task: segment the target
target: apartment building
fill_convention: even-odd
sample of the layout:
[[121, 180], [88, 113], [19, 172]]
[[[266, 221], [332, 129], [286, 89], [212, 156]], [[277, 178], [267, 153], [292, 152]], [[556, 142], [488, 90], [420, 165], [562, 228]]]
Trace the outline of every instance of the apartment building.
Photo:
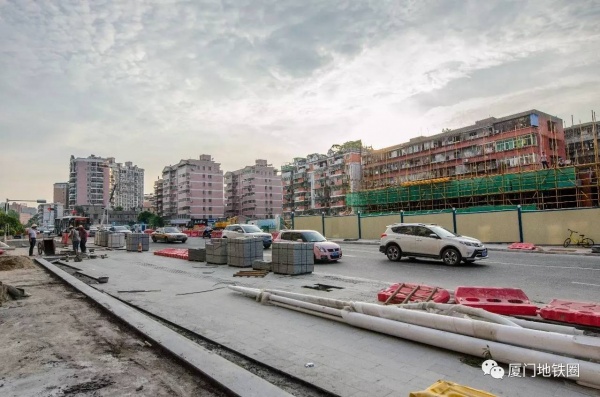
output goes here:
[[107, 159], [95, 156], [93, 154], [86, 158], [76, 158], [72, 155], [70, 158], [68, 189], [68, 199], [67, 208], [74, 208], [75, 206], [90, 205], [105, 206], [108, 204], [110, 183], [110, 170], [106, 163]]
[[564, 129], [565, 140], [566, 144], [566, 160], [572, 164], [589, 164], [598, 162], [597, 154], [600, 149], [600, 143], [598, 136], [600, 133], [600, 122], [589, 122], [571, 126]]
[[357, 190], [360, 186], [361, 172], [361, 159], [362, 143], [358, 141], [351, 145], [335, 150], [331, 150], [326, 154], [311, 154], [304, 158], [296, 158], [290, 163], [282, 166], [283, 194], [283, 214], [287, 219], [291, 214], [300, 215], [318, 214], [337, 215], [349, 213], [350, 208], [346, 206], [345, 198], [347, 193]]
[[149, 194], [144, 194], [144, 201], [142, 210], [150, 212], [156, 214], [156, 200], [154, 192]]
[[54, 183], [53, 188], [53, 202], [55, 203], [59, 203], [65, 206], [68, 204], [68, 183], [66, 182], [61, 182], [57, 183]]
[[544, 152], [550, 165], [557, 164], [559, 157], [565, 158], [565, 143], [562, 119], [534, 109], [500, 118], [492, 117], [475, 122], [475, 124], [428, 137], [416, 137], [407, 142], [381, 149], [363, 151], [362, 160], [362, 188], [368, 189], [392, 186], [412, 181], [449, 177], [467, 177], [541, 169], [540, 156]]
[[144, 169], [138, 167], [132, 164], [132, 162], [116, 163], [115, 158], [109, 157], [107, 163], [110, 170], [110, 180], [111, 192], [114, 187], [113, 208], [120, 207], [124, 210], [142, 210], [144, 199]]
[[[224, 185], [224, 176], [219, 164], [214, 161], [211, 155], [203, 154], [196, 159], [181, 160], [177, 165], [164, 167], [162, 175], [162, 202], [156, 205], [162, 209], [162, 216], [172, 224], [185, 224], [192, 223], [196, 220], [207, 220], [220, 218], [224, 216], [225, 210], [223, 189]], [[158, 201], [160, 196], [158, 191], [155, 193]]]
[[55, 225], [55, 219], [64, 217], [64, 205], [61, 203], [54, 203], [49, 203], [39, 204], [37, 213], [38, 215], [38, 225], [47, 227]]
[[225, 216], [229, 217], [236, 216], [243, 216], [254, 219], [272, 219], [276, 216], [282, 214], [282, 180], [277, 170], [270, 164], [266, 160], [258, 159], [253, 166], [247, 166], [239, 170], [228, 172], [225, 175], [225, 193], [226, 199]]
[[164, 181], [162, 178], [158, 178], [154, 183], [154, 204], [155, 212], [159, 217], [164, 217], [164, 202], [163, 187]]

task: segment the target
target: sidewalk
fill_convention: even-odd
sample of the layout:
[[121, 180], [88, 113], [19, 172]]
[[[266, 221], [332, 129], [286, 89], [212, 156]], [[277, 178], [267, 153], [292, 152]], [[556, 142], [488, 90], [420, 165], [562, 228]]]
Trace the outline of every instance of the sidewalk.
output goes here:
[[[543, 246], [536, 246], [536, 250], [524, 250], [510, 249], [507, 247], [511, 244], [505, 243], [483, 243], [490, 251], [502, 251], [509, 252], [530, 253], [553, 254], [573, 255], [594, 256], [600, 257], [600, 253], [592, 253], [590, 248], [584, 248], [580, 247], [576, 248], [565, 248], [561, 246], [551, 246], [547, 245]], [[331, 241], [341, 244], [351, 244], [374, 245], [379, 246], [379, 240], [351, 239], [331, 239]]]
[[[468, 364], [472, 358], [453, 352], [356, 328], [329, 320], [268, 305], [263, 305], [226, 288], [229, 283], [256, 288], [271, 288], [337, 299], [376, 302], [375, 292], [388, 285], [382, 282], [326, 274], [322, 268], [308, 275], [290, 276], [270, 274], [263, 278], [239, 278], [232, 275], [240, 269], [156, 256], [148, 252], [109, 251], [106, 259], [87, 260], [76, 264], [82, 269], [109, 276], [109, 282], [96, 287], [186, 328], [255, 360], [341, 396], [406, 396], [411, 392], [425, 389], [440, 379], [444, 379], [484, 390], [499, 396], [600, 396], [600, 391], [578, 386], [574, 382], [538, 377], [495, 379], [484, 375], [478, 364]], [[333, 285], [337, 287], [330, 292], [320, 291], [304, 288], [316, 284]], [[131, 290], [156, 291], [147, 293], [122, 293]]]

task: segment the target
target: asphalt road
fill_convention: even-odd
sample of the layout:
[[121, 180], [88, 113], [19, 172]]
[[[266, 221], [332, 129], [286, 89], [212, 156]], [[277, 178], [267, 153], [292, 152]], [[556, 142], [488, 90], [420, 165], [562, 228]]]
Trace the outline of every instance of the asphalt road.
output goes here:
[[[546, 303], [555, 298], [571, 300], [600, 302], [600, 258], [587, 256], [490, 251], [489, 258], [471, 265], [463, 265], [456, 267], [448, 267], [438, 261], [403, 259], [399, 262], [391, 262], [379, 251], [377, 245], [365, 245], [342, 243], [343, 259], [336, 263], [320, 264], [315, 265], [315, 272], [395, 283], [400, 282], [429, 284], [453, 290], [458, 286], [488, 286], [522, 288], [531, 300], [537, 303]], [[204, 247], [205, 240], [191, 237], [186, 244], [151, 243], [151, 250], [166, 248], [189, 248]], [[267, 249], [264, 256], [266, 260], [271, 260], [271, 250]]]

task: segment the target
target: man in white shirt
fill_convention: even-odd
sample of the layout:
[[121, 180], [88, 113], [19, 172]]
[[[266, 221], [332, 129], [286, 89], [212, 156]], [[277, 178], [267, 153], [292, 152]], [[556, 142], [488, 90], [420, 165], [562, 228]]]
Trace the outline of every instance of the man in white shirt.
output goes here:
[[33, 256], [33, 251], [36, 244], [37, 232], [37, 226], [36, 224], [32, 224], [28, 231], [29, 240], [30, 244], [29, 252], [29, 256]]

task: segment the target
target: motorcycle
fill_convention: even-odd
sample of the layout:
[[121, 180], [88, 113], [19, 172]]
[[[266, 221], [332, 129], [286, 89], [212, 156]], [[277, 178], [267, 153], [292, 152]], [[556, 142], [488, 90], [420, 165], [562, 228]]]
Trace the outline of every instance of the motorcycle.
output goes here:
[[202, 238], [211, 238], [212, 230], [212, 228], [205, 228], [202, 234]]

